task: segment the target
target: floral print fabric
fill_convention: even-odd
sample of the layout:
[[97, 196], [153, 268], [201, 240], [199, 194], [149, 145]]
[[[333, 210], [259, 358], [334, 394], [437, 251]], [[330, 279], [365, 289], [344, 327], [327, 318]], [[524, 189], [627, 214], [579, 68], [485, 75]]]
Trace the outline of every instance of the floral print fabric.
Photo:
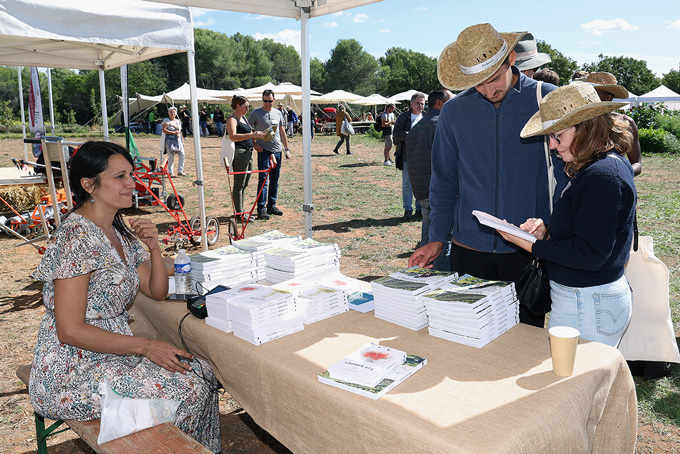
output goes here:
[[220, 444], [217, 394], [209, 390], [217, 385], [209, 363], [196, 359], [192, 364], [194, 370], [203, 371], [209, 382], [192, 372], [181, 374], [168, 371], [142, 356], [99, 353], [81, 349], [60, 342], [57, 336], [54, 314], [54, 281], [90, 273], [85, 321], [89, 324], [105, 330], [124, 335], [131, 335], [126, 307], [136, 296], [139, 286], [138, 267], [150, 257], [139, 241], [129, 241], [119, 236], [125, 256], [123, 261], [102, 230], [90, 221], [74, 212], [61, 223], [33, 276], [44, 283], [43, 298], [46, 312], [39, 329], [31, 373], [29, 392], [35, 412], [52, 419], [90, 420], [99, 418], [101, 413], [98, 386], [104, 376], [108, 377], [113, 389], [124, 397], [139, 398], [166, 398], [180, 401], [175, 425], [214, 452], [220, 451]]

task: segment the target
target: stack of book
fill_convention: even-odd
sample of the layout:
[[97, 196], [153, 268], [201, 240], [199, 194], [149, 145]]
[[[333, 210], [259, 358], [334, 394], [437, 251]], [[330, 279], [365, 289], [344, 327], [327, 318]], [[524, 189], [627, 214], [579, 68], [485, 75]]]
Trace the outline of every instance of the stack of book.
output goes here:
[[255, 284], [249, 285], [240, 285], [233, 288], [221, 287], [217, 287], [209, 292], [205, 297], [208, 315], [205, 320], [207, 324], [228, 333], [232, 331], [232, 323], [229, 317], [228, 307], [227, 302], [236, 298], [239, 298], [263, 288], [263, 286]]
[[277, 230], [274, 230], [263, 234], [240, 240], [233, 242], [233, 246], [237, 248], [254, 254], [256, 265], [257, 282], [265, 279], [265, 270], [266, 262], [264, 256], [264, 251], [270, 249], [282, 247], [293, 242], [300, 240], [301, 236], [294, 236], [285, 234]]
[[339, 271], [340, 250], [337, 244], [321, 243], [309, 238], [297, 241], [278, 248], [264, 250], [264, 257], [266, 262], [265, 277], [268, 283], [274, 284], [297, 278], [315, 276], [333, 271]]
[[514, 283], [503, 281], [491, 281], [465, 275], [423, 295], [422, 299], [426, 307], [429, 320], [429, 333], [434, 336], [479, 348], [483, 347], [519, 322], [519, 306]]
[[414, 330], [418, 330], [428, 326], [428, 317], [421, 296], [456, 277], [456, 273], [438, 271], [417, 267], [412, 267], [372, 281], [372, 286], [375, 303], [375, 316], [382, 319]]
[[365, 313], [374, 310], [374, 299], [372, 291], [371, 284], [363, 281], [345, 276], [338, 272], [332, 272], [320, 276], [316, 279], [316, 283], [329, 287], [343, 290], [347, 293], [348, 305], [350, 309]]
[[294, 295], [290, 292], [274, 289], [270, 287], [263, 287], [241, 296], [227, 298], [228, 314], [235, 335], [256, 345], [264, 343], [304, 329], [303, 319], [297, 307]]
[[413, 355], [408, 355], [402, 351], [370, 343], [365, 345], [347, 357], [330, 366], [328, 370], [318, 375], [318, 380], [323, 383], [374, 399], [378, 399], [414, 373], [426, 365], [427, 359]]
[[205, 289], [211, 289], [218, 285], [223, 285], [231, 287], [244, 283], [252, 283], [257, 281], [257, 267], [254, 253], [247, 252], [230, 245], [220, 248], [189, 256], [192, 262], [191, 277], [193, 282], [200, 282]]

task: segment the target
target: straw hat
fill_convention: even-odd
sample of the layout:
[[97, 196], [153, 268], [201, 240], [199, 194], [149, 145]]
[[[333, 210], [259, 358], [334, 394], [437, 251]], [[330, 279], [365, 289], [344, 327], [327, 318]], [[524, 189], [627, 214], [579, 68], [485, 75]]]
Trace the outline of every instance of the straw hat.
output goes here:
[[522, 130], [520, 136], [524, 138], [553, 133], [605, 114], [627, 105], [627, 102], [604, 102], [600, 100], [593, 86], [585, 83], [576, 83], [560, 87], [546, 95], [541, 101], [539, 111], [531, 117]]
[[601, 90], [613, 94], [615, 98], [622, 99], [627, 99], [629, 95], [628, 91], [622, 86], [617, 84], [617, 79], [613, 74], [606, 72], [591, 72], [586, 78], [578, 79], [579, 82], [583, 82], [594, 86], [597, 90]]
[[517, 66], [520, 71], [530, 70], [551, 62], [551, 57], [545, 53], [541, 53], [537, 51], [537, 45], [534, 37], [531, 33], [527, 33], [517, 44], [514, 49], [516, 53], [516, 59], [515, 66]]
[[439, 81], [445, 87], [452, 90], [463, 90], [474, 86], [482, 82], [495, 73], [506, 58], [526, 32], [514, 33], [499, 33], [489, 23], [471, 26], [461, 32], [456, 41], [450, 44], [444, 49], [439, 58], [437, 68]]

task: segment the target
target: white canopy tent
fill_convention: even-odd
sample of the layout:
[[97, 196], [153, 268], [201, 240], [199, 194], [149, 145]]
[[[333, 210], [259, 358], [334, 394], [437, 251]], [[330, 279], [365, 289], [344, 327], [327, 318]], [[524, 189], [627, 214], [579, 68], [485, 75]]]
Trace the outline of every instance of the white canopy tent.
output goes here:
[[663, 102], [668, 109], [676, 110], [680, 110], [680, 95], [674, 92], [664, 85], [662, 85], [643, 95], [637, 96], [635, 100], [635, 105], [640, 105], [644, 103], [658, 103]]
[[415, 94], [420, 92], [417, 90], [412, 89], [404, 92], [398, 93], [388, 98], [390, 103], [396, 103], [402, 101], [410, 101], [411, 97]]
[[[264, 15], [293, 18], [301, 21], [301, 56], [303, 97], [302, 102], [304, 118], [311, 118], [310, 99], [310, 56], [309, 51], [310, 45], [309, 22], [310, 18], [326, 15], [369, 4], [376, 3], [383, 0], [259, 0], [255, 3], [251, 0], [157, 0], [163, 2], [181, 5]], [[312, 198], [311, 157], [311, 132], [309, 128], [303, 128], [304, 190], [303, 210], [305, 214], [305, 233], [307, 237], [312, 237], [312, 230], [311, 213], [313, 209]]]
[[[201, 103], [218, 104], [229, 104], [231, 96], [236, 92], [227, 90], [211, 90], [199, 88], [196, 88], [196, 94], [197, 102]], [[162, 101], [171, 104], [190, 104], [192, 99], [191, 92], [191, 88], [189, 84], [185, 83], [183, 85], [176, 89], [161, 96]]]
[[350, 104], [354, 104], [366, 106], [383, 105], [389, 104], [392, 102], [386, 98], [379, 94], [373, 94], [366, 97], [361, 98], [355, 101], [351, 101]]
[[[156, 4], [134, 0], [120, 0], [107, 4], [105, 9], [101, 3], [88, 0], [0, 0], [0, 65], [52, 67], [99, 71], [102, 107], [106, 139], [108, 130], [104, 81], [104, 70], [175, 53], [188, 52], [188, 62], [191, 91], [195, 94], [196, 79], [195, 75], [193, 29], [191, 14], [188, 8], [164, 4]], [[200, 141], [200, 135], [195, 135], [194, 140], [202, 231], [205, 232], [205, 212]], [[192, 96], [192, 109], [197, 110], [196, 96]], [[198, 118], [194, 116], [194, 128], [198, 131]], [[203, 248], [207, 249], [206, 238], [203, 234]]]
[[351, 93], [344, 90], [334, 90], [334, 91], [324, 94], [316, 98], [314, 101], [315, 104], [328, 104], [344, 102], [350, 102], [358, 100], [364, 98], [363, 96]]

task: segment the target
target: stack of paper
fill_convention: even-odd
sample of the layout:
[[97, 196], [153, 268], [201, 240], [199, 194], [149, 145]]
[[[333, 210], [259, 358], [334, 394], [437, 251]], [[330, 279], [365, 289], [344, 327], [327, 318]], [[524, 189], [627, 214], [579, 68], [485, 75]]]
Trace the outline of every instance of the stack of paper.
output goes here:
[[208, 315], [205, 320], [207, 324], [228, 333], [232, 331], [232, 324], [229, 315], [227, 302], [236, 298], [241, 298], [264, 287], [255, 283], [250, 285], [243, 285], [232, 288], [222, 287], [218, 287], [208, 293], [205, 298]]
[[189, 256], [192, 262], [191, 277], [194, 282], [200, 282], [205, 289], [211, 289], [218, 285], [222, 285], [232, 287], [244, 283], [254, 283], [257, 279], [257, 272], [255, 255], [230, 245], [209, 251]]
[[480, 348], [496, 338], [519, 322], [519, 308], [514, 283], [503, 281], [490, 281], [465, 275], [423, 295], [422, 299], [426, 307], [429, 320], [429, 333], [434, 336]]
[[322, 243], [309, 238], [277, 248], [265, 250], [264, 257], [266, 261], [265, 276], [267, 282], [274, 284], [297, 278], [315, 276], [333, 271], [339, 271], [340, 250], [337, 244]]
[[347, 296], [345, 291], [315, 284], [301, 292], [295, 297], [300, 311], [303, 315], [304, 324], [309, 324], [349, 311]]
[[304, 329], [302, 316], [297, 309], [296, 303], [293, 293], [274, 289], [270, 287], [263, 287], [242, 297], [234, 297], [227, 300], [229, 317], [232, 323], [232, 327], [235, 335], [256, 345], [264, 343]]
[[265, 250], [281, 247], [293, 242], [300, 240], [301, 236], [294, 236], [285, 234], [277, 230], [272, 231], [259, 235], [233, 242], [233, 246], [237, 248], [254, 254], [256, 265], [257, 281], [265, 280], [265, 269], [266, 263], [263, 254]]
[[407, 354], [402, 351], [370, 343], [365, 345], [347, 357], [330, 366], [328, 370], [318, 375], [318, 380], [323, 383], [374, 399], [378, 399], [425, 365], [427, 362], [425, 358]]
[[347, 295], [349, 308], [360, 312], [365, 313], [374, 310], [374, 299], [371, 284], [363, 281], [345, 276], [338, 272], [333, 272], [319, 276], [316, 280], [316, 283], [329, 287], [344, 290]]
[[428, 325], [427, 313], [423, 304], [421, 296], [425, 293], [434, 289], [457, 276], [456, 273], [438, 271], [417, 267], [412, 267], [378, 279], [372, 282], [375, 305], [375, 316], [384, 320], [415, 330], [419, 330]]

